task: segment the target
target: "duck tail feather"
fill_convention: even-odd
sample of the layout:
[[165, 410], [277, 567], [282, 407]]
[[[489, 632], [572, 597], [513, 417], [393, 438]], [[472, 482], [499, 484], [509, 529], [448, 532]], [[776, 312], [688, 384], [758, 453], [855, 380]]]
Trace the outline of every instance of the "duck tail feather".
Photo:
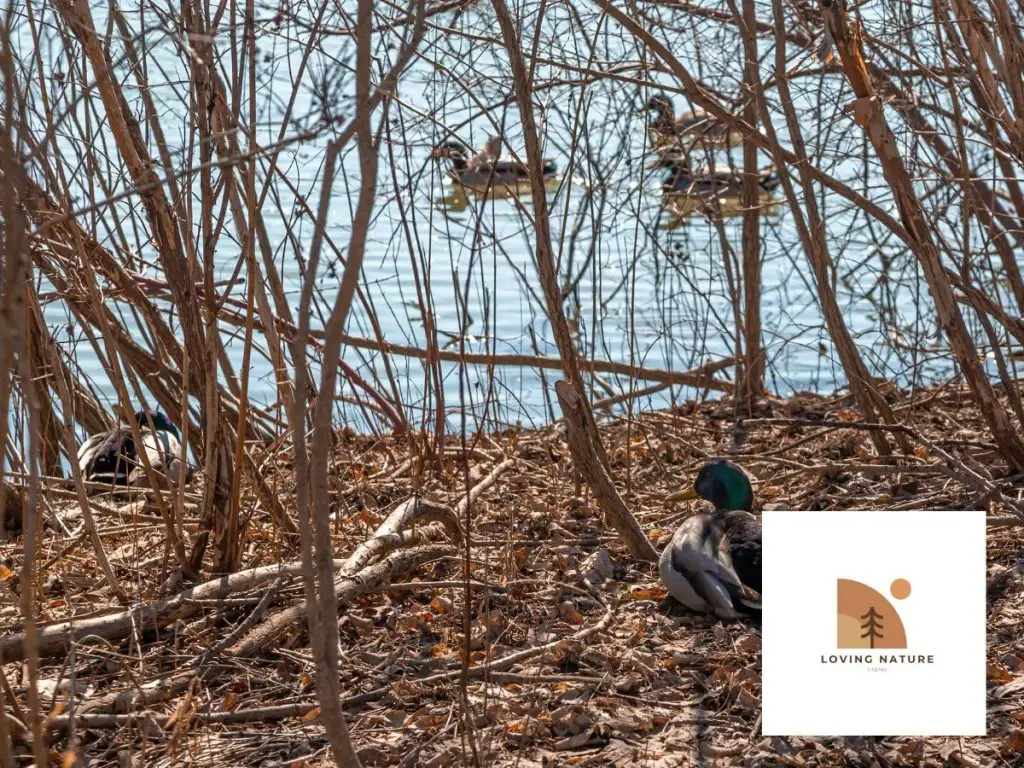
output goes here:
[[755, 599], [742, 596], [740, 596], [734, 599], [734, 603], [738, 609], [743, 610], [744, 608], [754, 612], [760, 613], [762, 609], [762, 606], [760, 598]]
[[135, 446], [129, 427], [121, 427], [112, 430], [105, 436], [85, 462], [84, 473], [87, 479], [93, 479], [99, 477], [113, 476], [115, 483], [123, 483], [127, 480], [128, 464], [135, 456]]

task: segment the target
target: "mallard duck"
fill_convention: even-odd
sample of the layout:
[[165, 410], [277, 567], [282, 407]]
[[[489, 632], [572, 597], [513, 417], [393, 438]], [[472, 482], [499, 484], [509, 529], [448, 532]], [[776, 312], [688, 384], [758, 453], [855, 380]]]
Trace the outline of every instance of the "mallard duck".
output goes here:
[[658, 563], [662, 582], [672, 597], [690, 609], [724, 618], [735, 618], [760, 614], [761, 570], [761, 526], [752, 513], [753, 493], [749, 479], [740, 467], [726, 460], [708, 462], [701, 469], [693, 486], [667, 496], [665, 501], [674, 502], [701, 497], [711, 502], [715, 508], [713, 512], [698, 514], [688, 519], [679, 527], [662, 553]]
[[[702, 166], [692, 169], [686, 159], [671, 155], [664, 155], [651, 164], [650, 168], [666, 168], [670, 171], [664, 178], [662, 184], [662, 193], [668, 195], [684, 195], [694, 197], [715, 197], [724, 198], [741, 197], [745, 175], [741, 169], [718, 163], [712, 167]], [[757, 180], [759, 196], [771, 192], [778, 187], [781, 181], [773, 165], [758, 172]]]
[[655, 151], [679, 152], [688, 153], [697, 147], [712, 149], [733, 147], [742, 143], [744, 137], [742, 133], [717, 120], [702, 108], [698, 107], [674, 117], [674, 109], [672, 101], [664, 94], [656, 94], [648, 100], [642, 111], [654, 114], [648, 129], [652, 145]]
[[[78, 452], [78, 464], [86, 480], [114, 485], [138, 485], [147, 483], [146, 471], [140, 460], [131, 425], [120, 425], [107, 432], [93, 435], [82, 444]], [[133, 417], [138, 425], [144, 451], [150, 465], [156, 472], [176, 482], [181, 468], [180, 451], [180, 436], [176, 428], [161, 411], [150, 414], [141, 409]], [[191, 468], [186, 464], [186, 480], [191, 477]]]
[[[496, 136], [490, 138], [480, 151], [471, 156], [469, 148], [457, 141], [448, 141], [434, 148], [428, 158], [437, 160], [446, 159], [450, 161], [449, 175], [452, 180], [466, 187], [482, 189], [492, 186], [514, 186], [529, 182], [530, 176], [529, 170], [525, 164], [514, 159], [500, 157], [501, 138]], [[555, 177], [558, 168], [552, 159], [544, 159], [541, 171], [543, 180], [547, 181]]]

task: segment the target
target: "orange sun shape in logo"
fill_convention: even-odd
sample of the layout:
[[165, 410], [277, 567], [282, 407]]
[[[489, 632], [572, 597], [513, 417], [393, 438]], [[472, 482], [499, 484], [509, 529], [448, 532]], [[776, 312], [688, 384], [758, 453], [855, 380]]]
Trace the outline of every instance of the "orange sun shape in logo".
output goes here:
[[905, 579], [900, 578], [893, 581], [890, 586], [890, 591], [893, 597], [899, 600], [902, 600], [908, 597], [911, 593], [911, 584]]

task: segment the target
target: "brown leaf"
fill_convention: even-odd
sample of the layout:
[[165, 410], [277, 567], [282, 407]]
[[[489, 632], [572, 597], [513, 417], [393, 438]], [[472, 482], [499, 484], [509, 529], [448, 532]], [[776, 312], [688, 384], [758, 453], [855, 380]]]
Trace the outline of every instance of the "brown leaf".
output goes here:
[[1001, 664], [995, 663], [989, 663], [987, 666], [987, 675], [990, 680], [1000, 683], [1006, 683], [1013, 680], [1013, 676], [1007, 668]]
[[429, 653], [433, 658], [441, 657], [451, 652], [451, 647], [446, 643], [441, 642], [433, 644], [429, 649]]
[[453, 609], [453, 602], [449, 599], [442, 596], [436, 596], [431, 601], [430, 605], [437, 613], [442, 614], [451, 613]]
[[568, 601], [563, 601], [559, 607], [559, 616], [569, 623], [575, 625], [579, 625], [583, 623], [584, 619], [582, 614]]
[[757, 636], [750, 633], [739, 638], [736, 642], [737, 647], [744, 651], [752, 653], [761, 649], [761, 639]]
[[629, 601], [645, 600], [654, 601], [659, 601], [665, 597], [667, 593], [666, 589], [658, 584], [647, 588], [638, 588], [630, 591], [623, 595], [623, 599]]
[[1009, 736], [1003, 743], [1000, 748], [1001, 753], [1005, 756], [1011, 756], [1017, 754], [1024, 754], [1024, 730], [1018, 729], [1014, 729]]
[[320, 713], [320, 707], [313, 707], [313, 708], [299, 718], [304, 722], [313, 722], [319, 717]]
[[1003, 662], [1007, 667], [1008, 669], [1019, 672], [1024, 672], [1024, 660], [1011, 653], [1007, 653], [1003, 658]]
[[905, 758], [909, 759], [916, 764], [924, 757], [924, 741], [920, 739], [916, 739], [900, 746], [897, 751]]

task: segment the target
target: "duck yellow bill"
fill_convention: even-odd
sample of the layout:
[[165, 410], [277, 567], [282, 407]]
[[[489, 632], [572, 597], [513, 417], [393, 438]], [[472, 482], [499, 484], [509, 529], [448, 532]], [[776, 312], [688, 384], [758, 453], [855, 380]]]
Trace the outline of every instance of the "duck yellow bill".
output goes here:
[[672, 502], [690, 500], [698, 497], [698, 493], [693, 487], [685, 489], [673, 493], [666, 496], [665, 501]]

